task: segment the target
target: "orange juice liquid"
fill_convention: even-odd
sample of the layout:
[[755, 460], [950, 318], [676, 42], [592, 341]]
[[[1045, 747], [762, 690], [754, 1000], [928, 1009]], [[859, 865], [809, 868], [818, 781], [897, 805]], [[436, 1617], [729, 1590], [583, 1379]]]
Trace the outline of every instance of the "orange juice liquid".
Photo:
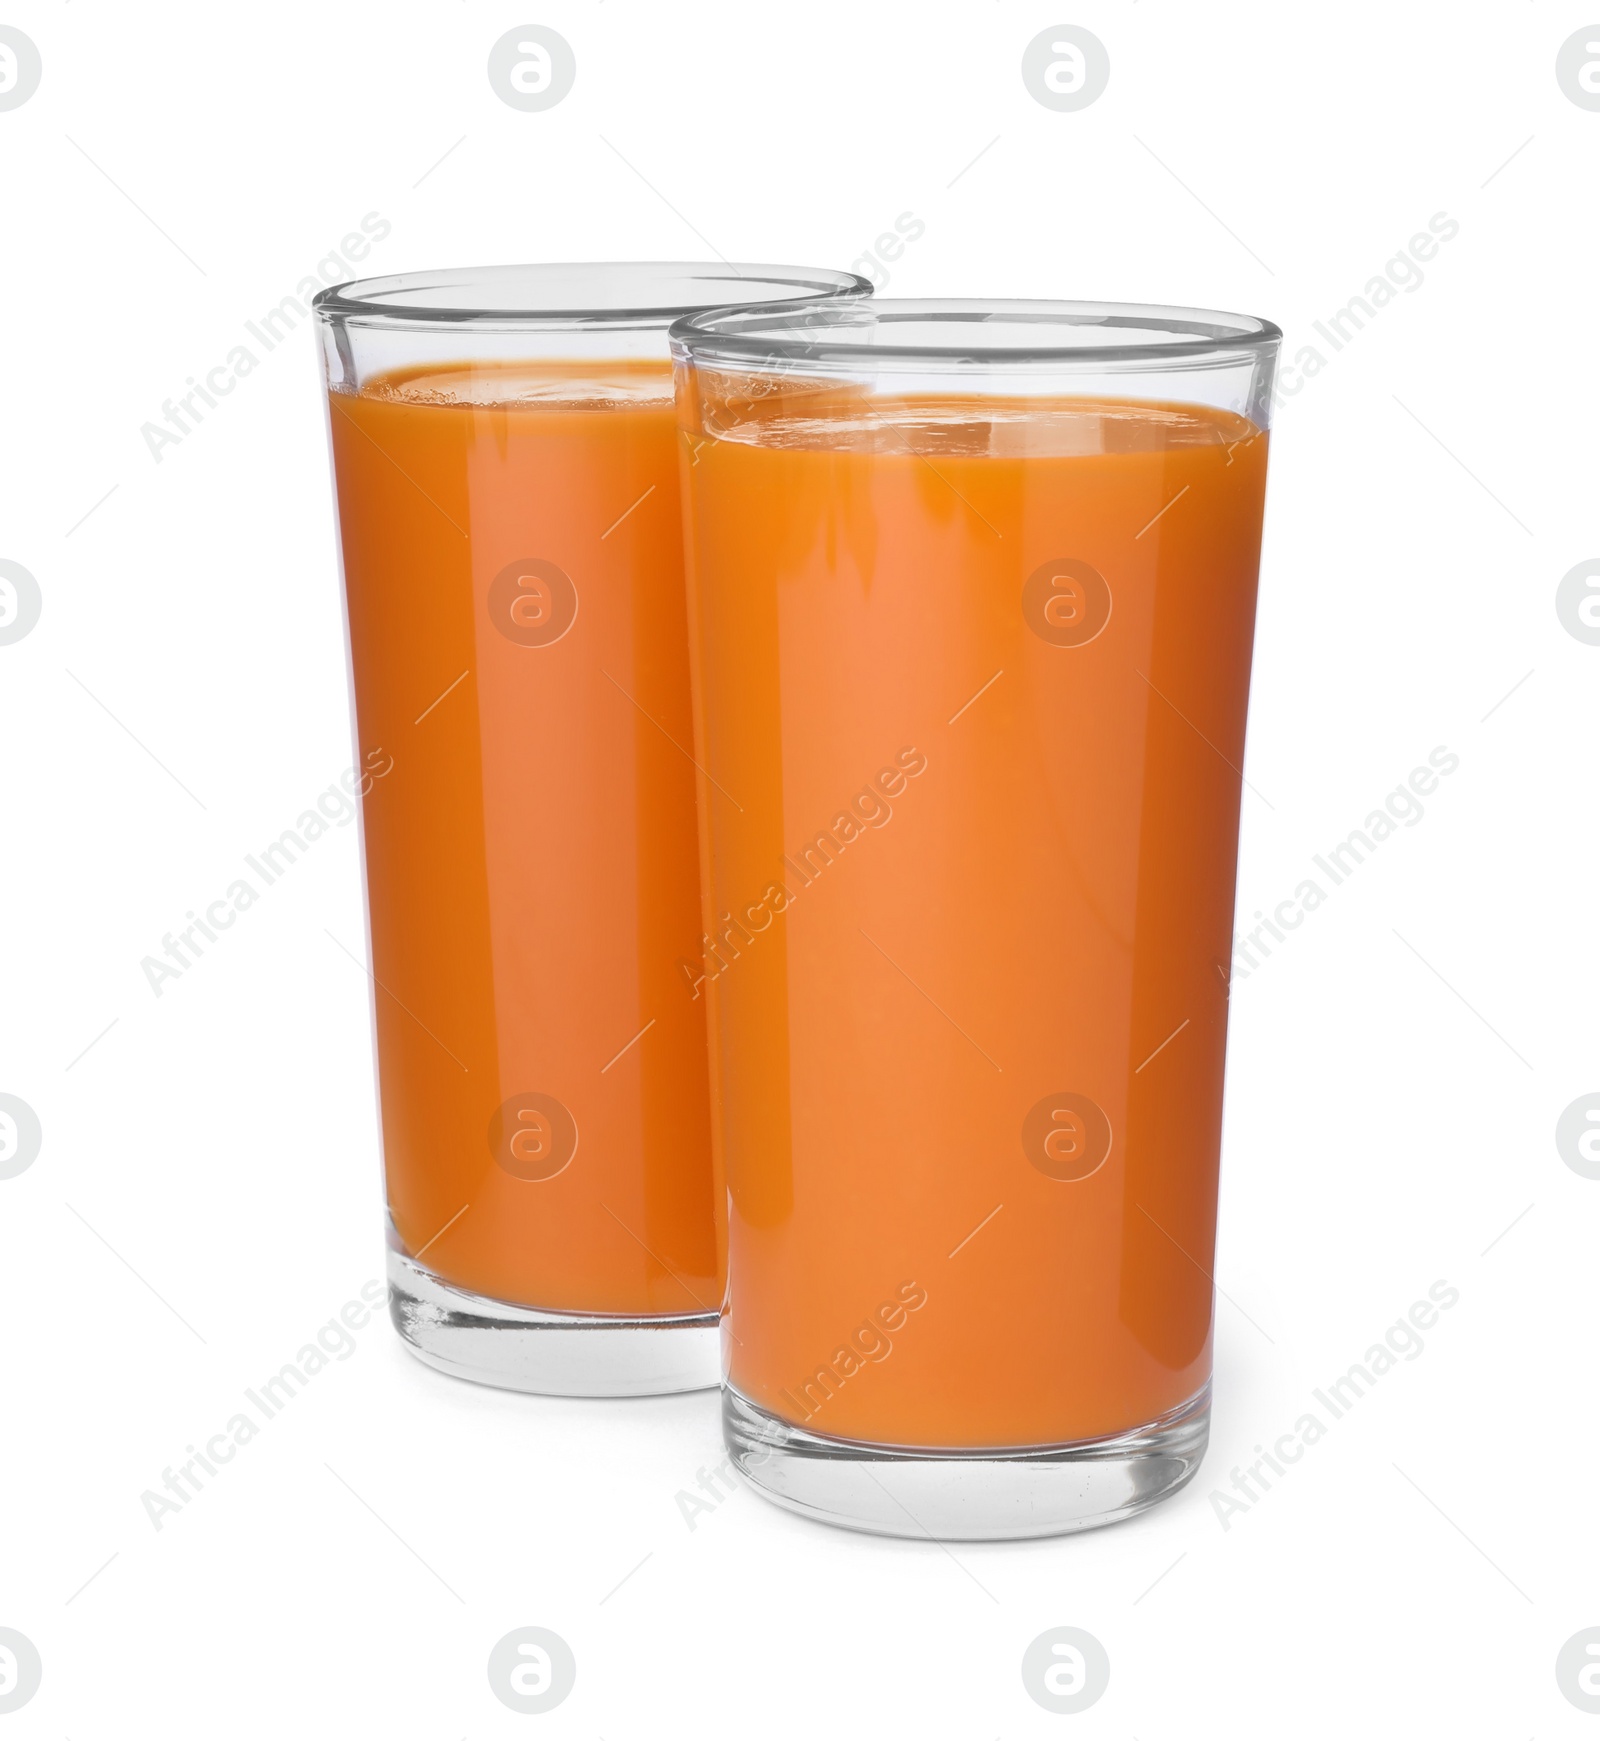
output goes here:
[[1048, 1445], [1112, 1434], [1152, 1421], [1200, 1391], [1210, 1374], [1214, 1229], [1241, 775], [1267, 441], [1245, 418], [1196, 406], [994, 399], [849, 400], [778, 395], [769, 414], [722, 433], [689, 404], [684, 457], [700, 760], [708, 950], [700, 993], [709, 1007], [715, 1141], [729, 1191], [729, 1382], [762, 1409], [825, 1436], [923, 1448]]
[[721, 1289], [712, 1210], [704, 1007], [685, 996], [678, 960], [700, 948], [694, 789], [675, 425], [666, 365], [552, 363], [408, 371], [329, 396], [356, 712], [363, 756], [382, 750], [394, 765], [365, 795], [363, 820], [386, 1184], [394, 1231], [405, 1250], [453, 1285], [510, 1303], [587, 1313], [669, 1315], [715, 1309]]

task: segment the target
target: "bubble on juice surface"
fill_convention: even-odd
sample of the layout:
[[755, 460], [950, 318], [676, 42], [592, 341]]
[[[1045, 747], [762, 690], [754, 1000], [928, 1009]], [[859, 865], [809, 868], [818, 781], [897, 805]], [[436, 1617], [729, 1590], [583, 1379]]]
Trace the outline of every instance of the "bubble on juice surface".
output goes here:
[[650, 359], [606, 361], [553, 359], [540, 361], [456, 365], [400, 372], [362, 383], [360, 396], [404, 404], [472, 408], [544, 408], [580, 411], [646, 405], [672, 406], [673, 384], [669, 365]]
[[865, 389], [818, 382], [808, 392], [801, 383], [789, 382], [782, 396], [763, 401], [705, 395], [702, 406], [704, 433], [711, 438], [764, 447], [869, 452], [929, 461], [993, 458], [1050, 458], [1202, 448], [1215, 448], [1220, 463], [1231, 464], [1236, 450], [1263, 432], [1243, 415], [1207, 407], [1042, 395], [1005, 397], [939, 393], [875, 396]]

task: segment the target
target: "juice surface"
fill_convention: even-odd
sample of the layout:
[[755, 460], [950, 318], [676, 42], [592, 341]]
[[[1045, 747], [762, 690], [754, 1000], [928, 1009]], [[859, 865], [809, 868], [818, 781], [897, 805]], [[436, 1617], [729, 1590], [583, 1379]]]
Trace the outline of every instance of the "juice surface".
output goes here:
[[713, 1222], [704, 1006], [685, 997], [677, 962], [700, 947], [695, 807], [675, 424], [665, 363], [464, 366], [399, 373], [329, 397], [358, 731], [364, 756], [381, 747], [394, 766], [366, 792], [363, 819], [386, 1183], [392, 1222], [403, 1248], [450, 1283], [507, 1302], [592, 1313], [669, 1315], [716, 1309], [721, 1283]]
[[1210, 1374], [1214, 1226], [1241, 777], [1267, 437], [1243, 417], [1190, 405], [781, 395], [762, 414], [719, 420], [693, 379], [682, 384], [699, 757], [716, 788], [702, 782], [706, 930], [715, 934], [697, 990], [709, 1006], [716, 1147], [729, 1192], [727, 1361], [731, 1384], [763, 1409], [824, 1436], [926, 1448], [1042, 1445], [1098, 1437], [1150, 1422], [1200, 1391]]

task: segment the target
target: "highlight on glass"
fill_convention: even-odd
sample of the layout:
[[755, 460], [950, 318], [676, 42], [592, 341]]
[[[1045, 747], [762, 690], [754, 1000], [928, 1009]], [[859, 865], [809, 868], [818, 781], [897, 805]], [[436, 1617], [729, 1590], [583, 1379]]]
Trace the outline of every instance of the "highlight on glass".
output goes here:
[[817, 309], [711, 312], [676, 324], [703, 873], [714, 1138], [729, 1202], [724, 1424], [734, 1463], [774, 1501], [840, 1525], [905, 1536], [978, 1539], [1053, 1534], [1126, 1517], [1179, 1488], [1199, 1465], [1209, 1422], [1217, 1188], [1241, 783], [1277, 328], [1259, 319], [1185, 309], [1076, 303], [873, 300]]
[[425, 272], [343, 284], [316, 298], [336, 485], [360, 788], [393, 1321], [416, 1354], [450, 1373], [512, 1388], [564, 1394], [645, 1394], [714, 1385], [723, 1264], [714, 1205], [704, 1013], [685, 968], [702, 955], [676, 426], [667, 327], [680, 316], [716, 305], [859, 297], [871, 287], [853, 275], [788, 267], [600, 263]]

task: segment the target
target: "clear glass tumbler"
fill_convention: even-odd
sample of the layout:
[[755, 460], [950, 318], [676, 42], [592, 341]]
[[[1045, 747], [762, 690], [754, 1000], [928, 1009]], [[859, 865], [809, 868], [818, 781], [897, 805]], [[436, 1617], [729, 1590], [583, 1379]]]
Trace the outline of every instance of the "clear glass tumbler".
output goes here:
[[1185, 309], [1069, 303], [882, 301], [806, 310], [713, 312], [675, 325], [707, 945], [698, 972], [710, 1019], [714, 1141], [728, 1192], [724, 1421], [734, 1463], [779, 1504], [841, 1525], [899, 1535], [981, 1539], [1061, 1533], [1129, 1516], [1184, 1484], [1201, 1459], [1208, 1429], [1217, 1184], [1241, 782], [1277, 328], [1257, 319]]
[[704, 1018], [684, 966], [702, 954], [677, 452], [667, 327], [681, 315], [720, 304], [857, 297], [869, 286], [848, 274], [783, 267], [605, 263], [436, 271], [347, 283], [317, 297], [339, 518], [360, 787], [394, 1323], [417, 1355], [447, 1372], [510, 1388], [564, 1394], [637, 1395], [713, 1385], [722, 1263], [713, 1199]]

